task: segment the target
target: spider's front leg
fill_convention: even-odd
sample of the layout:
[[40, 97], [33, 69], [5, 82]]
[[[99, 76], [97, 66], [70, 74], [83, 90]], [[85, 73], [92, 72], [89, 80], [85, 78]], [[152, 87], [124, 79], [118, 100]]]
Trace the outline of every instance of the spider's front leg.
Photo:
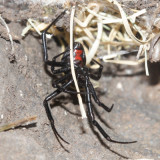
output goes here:
[[46, 39], [46, 34], [48, 30], [49, 30], [52, 25], [56, 24], [57, 21], [63, 17], [66, 12], [66, 10], [64, 11], [50, 24], [42, 33], [42, 45], [44, 56], [44, 62], [48, 65], [52, 65], [52, 61], [48, 60], [47, 44]]
[[95, 119], [94, 112], [93, 114], [93, 109], [91, 101], [91, 96], [89, 86], [89, 80], [88, 76], [84, 77], [86, 78], [85, 86], [86, 90], [86, 94], [87, 106], [89, 119], [92, 123], [99, 131], [103, 136], [103, 137], [109, 141], [114, 143], [127, 144], [132, 143], [136, 143], [137, 141], [126, 142], [122, 142], [116, 141], [110, 138], [110, 137], [99, 124]]

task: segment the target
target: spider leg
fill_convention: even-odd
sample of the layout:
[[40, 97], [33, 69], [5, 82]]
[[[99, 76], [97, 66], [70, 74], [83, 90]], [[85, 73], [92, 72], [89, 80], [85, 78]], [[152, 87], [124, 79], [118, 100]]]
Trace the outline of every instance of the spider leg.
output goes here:
[[111, 112], [111, 110], [112, 110], [114, 105], [112, 103], [112, 106], [110, 108], [106, 106], [106, 105], [101, 102], [100, 101], [97, 96], [93, 86], [89, 79], [89, 74], [88, 76], [89, 72], [88, 74], [88, 68], [85, 68], [85, 73], [82, 69], [83, 74], [85, 74], [86, 82], [87, 80], [88, 90], [89, 88], [91, 93], [92, 95], [92, 96], [97, 104], [107, 111], [107, 112]]
[[87, 105], [89, 118], [94, 126], [96, 127], [106, 140], [111, 141], [109, 142], [124, 144], [135, 143], [138, 141], [125, 142], [121, 142], [114, 140], [113, 141], [110, 137], [99, 124], [95, 119], [93, 111], [93, 109], [91, 101], [91, 96], [88, 82], [88, 78], [86, 75], [86, 81], [85, 85], [86, 91], [87, 95], [86, 93]]
[[[54, 88], [58, 88], [58, 89], [62, 90], [62, 87], [58, 84], [61, 83], [69, 78], [71, 79], [71, 73], [69, 73], [65, 75], [59, 79], [58, 79], [55, 81], [53, 81], [52, 85]], [[67, 87], [63, 89], [63, 92], [70, 93], [72, 93], [72, 91], [66, 89]], [[75, 92], [75, 94], [78, 94], [78, 92]]]
[[[103, 68], [103, 65], [102, 65], [98, 62], [95, 60], [93, 58], [91, 62], [93, 62], [99, 65], [98, 72], [98, 74], [97, 75], [90, 73], [90, 76], [91, 78], [95, 80], [99, 80], [101, 76]], [[89, 69], [90, 72], [91, 72], [92, 69]]]
[[64, 75], [64, 76], [60, 78], [55, 81], [52, 82], [52, 86], [55, 88], [59, 88], [60, 86], [58, 84], [66, 80], [71, 77], [71, 73], [67, 74]]
[[104, 109], [108, 112], [112, 112], [111, 111], [113, 108], [114, 104], [112, 104], [112, 106], [110, 108], [105, 105], [104, 103], [100, 102], [99, 98], [97, 96], [94, 88], [92, 84], [88, 78], [88, 86], [92, 94], [92, 96], [95, 102]]
[[[71, 50], [67, 49], [63, 52], [55, 56], [51, 59], [54, 61], [59, 57], [67, 53], [69, 56], [70, 52], [69, 52]], [[68, 52], [68, 53], [67, 52]]]
[[63, 11], [50, 25], [42, 32], [42, 45], [44, 56], [44, 62], [49, 65], [53, 64], [51, 63], [53, 62], [48, 60], [47, 45], [46, 38], [46, 34], [48, 30], [52, 25], [56, 24], [57, 21], [61, 18], [63, 17], [61, 16], [65, 16], [64, 15], [66, 11], [67, 10]]
[[66, 89], [64, 92], [72, 94], [86, 94], [86, 92], [79, 92], [68, 90]]
[[56, 59], [61, 56], [65, 54], [69, 54], [69, 50], [67, 48], [67, 50], [57, 55], [52, 58], [52, 63], [51, 61], [52, 65], [52, 66], [57, 67], [55, 66], [60, 67], [68, 65], [65, 63], [67, 62], [56, 62]]
[[57, 74], [65, 72], [70, 71], [70, 67], [65, 67], [55, 70], [53, 68], [51, 69], [53, 74]]
[[[56, 88], [60, 89], [61, 87], [62, 86], [58, 85], [60, 83], [66, 80], [66, 79], [71, 77], [71, 73], [65, 75], [59, 79], [55, 81], [53, 81], [52, 85], [55, 89]], [[78, 92], [70, 90], [67, 90], [66, 87], [64, 91], [63, 89], [63, 92], [73, 94], [86, 94], [86, 92]]]
[[[64, 62], [65, 61], [57, 62], [56, 61], [56, 60], [59, 56], [64, 55], [66, 56], [70, 54], [69, 50], [67, 48], [67, 50], [53, 57], [52, 61], [50, 62], [51, 64], [50, 63], [51, 67], [51, 71], [54, 72], [56, 66], [57, 67], [62, 67], [68, 69], [70, 68], [68, 63]], [[61, 60], [62, 60], [62, 59], [61, 58]]]
[[70, 144], [62, 138], [57, 131], [54, 124], [54, 120], [52, 115], [50, 105], [49, 107], [48, 101], [49, 101], [59, 94], [68, 86], [74, 81], [72, 80], [70, 80], [70, 81], [64, 84], [61, 88], [62, 89], [58, 89], [46, 97], [44, 101], [43, 100], [43, 104], [45, 108], [48, 118], [51, 124], [52, 129], [56, 136], [57, 138], [57, 136], [63, 141], [68, 144]]

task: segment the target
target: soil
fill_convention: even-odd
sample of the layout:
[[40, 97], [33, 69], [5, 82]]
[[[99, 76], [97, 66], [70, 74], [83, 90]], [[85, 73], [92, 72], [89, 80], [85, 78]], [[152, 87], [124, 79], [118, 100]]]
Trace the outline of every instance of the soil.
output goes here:
[[[143, 65], [133, 67], [114, 65], [112, 67], [107, 64], [103, 63], [104, 67], [103, 75], [99, 82], [100, 86], [96, 89], [98, 97], [108, 106], [114, 105], [112, 112], [108, 113], [94, 103], [96, 118], [113, 140], [122, 141], [137, 141], [137, 143], [129, 144], [119, 144], [108, 142], [100, 135], [96, 129], [92, 127], [86, 119], [81, 120], [79, 108], [76, 98], [68, 94], [61, 94], [51, 102], [52, 106], [52, 112], [55, 119], [55, 124], [58, 131], [61, 136], [71, 144], [63, 144], [68, 152], [61, 147], [54, 135], [42, 104], [45, 97], [54, 90], [51, 86], [51, 78], [46, 72], [44, 68], [41, 43], [41, 39], [37, 34], [31, 33], [24, 38], [20, 36], [23, 29], [23, 17], [19, 23], [17, 15], [17, 10], [7, 8], [2, 11], [2, 16], [6, 21], [14, 41], [14, 51], [11, 55], [11, 45], [3, 24], [0, 27], [0, 62], [0, 84], [1, 88], [0, 93], [0, 126], [31, 116], [36, 115], [37, 119], [34, 122], [0, 133], [0, 160], [26, 160], [30, 159], [43, 160], [49, 160], [53, 159], [60, 160], [103, 160], [110, 159], [114, 160], [121, 159], [160, 159], [160, 99], [160, 63], [149, 63], [150, 76], [146, 77]], [[49, 52], [52, 57], [61, 52], [61, 51], [54, 41], [51, 41]]]

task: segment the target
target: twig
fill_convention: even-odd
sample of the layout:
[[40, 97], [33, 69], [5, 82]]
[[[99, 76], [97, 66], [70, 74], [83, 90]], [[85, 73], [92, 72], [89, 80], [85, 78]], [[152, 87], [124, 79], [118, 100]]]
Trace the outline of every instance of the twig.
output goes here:
[[11, 50], [12, 48], [11, 53], [12, 55], [14, 51], [13, 41], [12, 37], [10, 33], [10, 30], [4, 19], [3, 19], [1, 15], [0, 14], [0, 19], [5, 27], [6, 27], [6, 29], [8, 33], [9, 38], [11, 43]]
[[8, 124], [5, 125], [0, 127], [0, 132], [8, 130], [14, 128], [23, 124], [27, 122], [35, 120], [37, 117], [38, 116], [30, 116], [32, 117], [25, 118], [12, 123]]

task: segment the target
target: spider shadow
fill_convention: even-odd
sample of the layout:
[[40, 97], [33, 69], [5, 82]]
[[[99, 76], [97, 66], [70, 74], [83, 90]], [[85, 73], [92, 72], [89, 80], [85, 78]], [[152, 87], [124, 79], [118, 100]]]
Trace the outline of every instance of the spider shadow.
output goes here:
[[[54, 103], [51, 103], [51, 108], [55, 108], [55, 107], [59, 106], [64, 109], [64, 110], [72, 115], [74, 115], [80, 117], [82, 116], [80, 115], [82, 114], [73, 112], [66, 107], [65, 104], [69, 103], [67, 102], [72, 102], [73, 105], [79, 105], [78, 101], [77, 100], [77, 95], [75, 94], [69, 94], [72, 96], [66, 96], [62, 95], [58, 97], [55, 100], [54, 98], [54, 102], [52, 101]], [[96, 109], [97, 105], [95, 108], [95, 106], [93, 103], [93, 107], [95, 115], [96, 115], [101, 122], [102, 123], [108, 128], [114, 130], [114, 128], [109, 125], [101, 116], [97, 108]], [[85, 101], [85, 98], [83, 94], [82, 97], [83, 101]], [[76, 111], [78, 112], [80, 110]], [[85, 130], [83, 129], [82, 129], [83, 131]], [[101, 107], [100, 109], [102, 109]]]
[[37, 122], [33, 122], [35, 123], [31, 123], [27, 125], [28, 124], [24, 125], [15, 127], [15, 129], [19, 129], [26, 128], [27, 129], [37, 127]]
[[[160, 66], [160, 62], [156, 62], [152, 63], [149, 61], [148, 61], [149, 77], [146, 78], [145, 76], [145, 81], [147, 78], [149, 85], [153, 86], [158, 84], [160, 81], [160, 69], [159, 71]], [[112, 72], [112, 70], [108, 70], [110, 69], [103, 71], [103, 75], [106, 76], [111, 76], [112, 74], [112, 77], [132, 77], [145, 75], [145, 70], [143, 69], [136, 71], [132, 72], [134, 73], [128, 74], [126, 73], [125, 70], [127, 68], [121, 69], [118, 67], [117, 66], [116, 71]], [[142, 78], [142, 81], [144, 81], [144, 78]]]
[[[72, 101], [74, 105], [78, 105], [77, 97], [76, 95], [72, 95], [72, 97], [68, 96], [67, 97], [63, 95], [60, 95], [62, 96], [56, 98], [58, 99], [53, 101], [55, 102], [51, 104], [51, 108], [53, 108], [57, 106], [60, 106], [61, 107], [70, 114], [80, 117], [81, 115], [78, 113], [77, 113], [70, 111], [66, 106], [65, 108], [65, 103], [66, 105], [68, 101]], [[95, 130], [93, 126], [89, 121], [89, 118], [88, 121], [90, 127], [92, 131], [97, 137], [101, 144], [103, 146], [110, 151], [115, 154], [122, 158], [126, 159], [130, 159], [129, 158], [111, 149], [102, 139], [99, 133], [96, 131]], [[102, 119], [98, 111], [94, 105], [93, 106], [95, 115], [96, 115], [103, 124], [107, 127], [111, 129], [114, 129], [112, 128], [106, 123], [104, 119]], [[83, 126], [81, 127], [80, 127], [82, 131], [83, 134], [86, 133], [86, 132]], [[62, 104], [63, 102], [64, 104], [64, 105]]]
[[[92, 101], [92, 105], [93, 107], [94, 113], [103, 124], [108, 128], [114, 130], [114, 128], [110, 126], [110, 124], [106, 122], [107, 121], [103, 119], [100, 114], [98, 110], [100, 109], [103, 110], [104, 113], [106, 113], [106, 112], [103, 108], [99, 106], [94, 102], [94, 104]], [[97, 90], [96, 91], [97, 97], [99, 97], [107, 94], [106, 93], [105, 91]], [[99, 109], [96, 108], [100, 107], [99, 108]]]
[[149, 62], [148, 64], [149, 68], [149, 74], [150, 72], [149, 79], [149, 84], [153, 86], [159, 83], [160, 81], [160, 69], [159, 71], [160, 66], [160, 62], [154, 63]]
[[[101, 137], [99, 132], [98, 132], [95, 130], [93, 124], [92, 126], [92, 121], [91, 123], [89, 119], [88, 118], [88, 123], [93, 133], [94, 133], [101, 144], [101, 145], [113, 153], [117, 155], [122, 158], [127, 159], [129, 159], [129, 157], [122, 155], [122, 154], [115, 151], [108, 146]], [[111, 141], [110, 143], [112, 143]]]
[[67, 96], [62, 95], [60, 96], [55, 99], [54, 98], [54, 102], [52, 101], [54, 103], [51, 103], [51, 108], [54, 108], [58, 106], [64, 109], [64, 110], [72, 115], [74, 115], [79, 117], [82, 116], [78, 113], [73, 112], [66, 107], [65, 104], [66, 104], [70, 101], [73, 101], [73, 105], [74, 104], [78, 105], [78, 102], [76, 100], [76, 95], [75, 97], [71, 96], [73, 97]]
[[37, 122], [33, 122], [35, 123], [32, 123], [24, 125], [20, 125], [13, 128], [8, 128], [10, 129], [5, 130], [5, 132], [10, 130], [23, 129], [23, 128], [28, 129], [32, 128], [37, 127]]
[[106, 68], [103, 72], [103, 75], [106, 77], [110, 76], [115, 77], [130, 77], [141, 76], [145, 74], [145, 70], [144, 69], [133, 71], [133, 73], [126, 73], [126, 69], [128, 68], [120, 68], [119, 65], [115, 65], [116, 69], [115, 67], [113, 70], [110, 68], [106, 70]]

